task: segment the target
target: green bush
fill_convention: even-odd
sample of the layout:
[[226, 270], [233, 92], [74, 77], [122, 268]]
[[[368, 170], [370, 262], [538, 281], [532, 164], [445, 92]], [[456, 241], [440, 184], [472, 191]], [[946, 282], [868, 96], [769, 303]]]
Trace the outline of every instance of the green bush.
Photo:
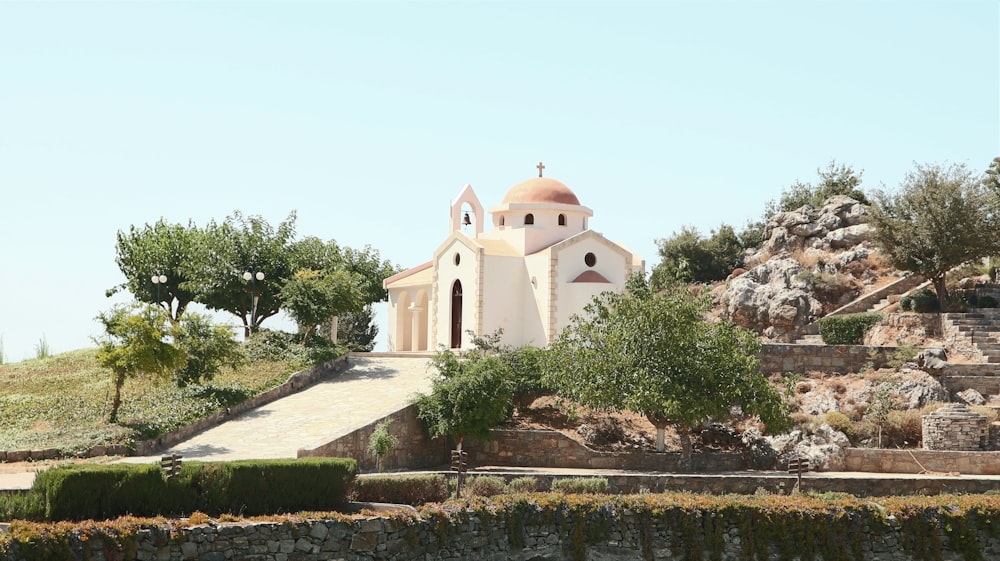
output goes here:
[[508, 487], [504, 479], [498, 476], [480, 475], [468, 479], [465, 486], [468, 495], [475, 496], [487, 497], [504, 494], [508, 493]]
[[44, 520], [45, 510], [44, 496], [37, 492], [33, 491], [24, 492], [20, 491], [0, 491], [0, 521], [22, 520], [37, 521]]
[[349, 484], [358, 472], [355, 460], [336, 458], [309, 458], [296, 460], [257, 460], [223, 463], [185, 462], [176, 478], [166, 480], [158, 464], [76, 464], [54, 468], [38, 473], [32, 490], [44, 500], [44, 517], [48, 520], [106, 519], [127, 514], [142, 516], [186, 514], [197, 510], [215, 515], [226, 513], [254, 515], [336, 508], [344, 502]]
[[446, 476], [439, 474], [427, 475], [381, 476], [362, 477], [355, 479], [348, 495], [352, 501], [406, 504], [416, 506], [431, 502], [441, 502], [448, 499], [449, 491]]
[[513, 479], [509, 482], [508, 486], [510, 493], [530, 493], [538, 490], [538, 482], [537, 478], [529, 476], [524, 476]]
[[935, 312], [939, 310], [938, 300], [936, 294], [931, 290], [926, 287], [905, 296], [900, 301], [900, 308], [904, 311], [911, 311], [919, 313], [928, 313]]
[[883, 315], [876, 313], [859, 313], [840, 316], [828, 316], [820, 319], [819, 324], [821, 337], [825, 344], [836, 345], [857, 345], [862, 343], [865, 333], [873, 326], [881, 321]]
[[607, 493], [608, 487], [608, 482], [606, 478], [584, 478], [574, 478], [556, 479], [552, 481], [551, 488], [552, 491], [567, 494], [600, 494]]

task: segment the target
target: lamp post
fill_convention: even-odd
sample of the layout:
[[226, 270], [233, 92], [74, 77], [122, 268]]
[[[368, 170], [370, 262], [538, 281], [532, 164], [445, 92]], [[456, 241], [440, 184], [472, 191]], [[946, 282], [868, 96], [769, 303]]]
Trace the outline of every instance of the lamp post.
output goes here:
[[250, 323], [250, 330], [252, 333], [256, 315], [256, 311], [259, 297], [256, 293], [255, 288], [256, 281], [264, 281], [265, 275], [261, 270], [254, 273], [249, 271], [245, 271], [242, 276], [245, 281], [249, 281], [251, 284], [251, 289], [252, 305]]
[[165, 284], [168, 280], [167, 276], [163, 275], [153, 275], [151, 278], [152, 283], [157, 286], [157, 303], [158, 305], [162, 302], [161, 297], [161, 286]]

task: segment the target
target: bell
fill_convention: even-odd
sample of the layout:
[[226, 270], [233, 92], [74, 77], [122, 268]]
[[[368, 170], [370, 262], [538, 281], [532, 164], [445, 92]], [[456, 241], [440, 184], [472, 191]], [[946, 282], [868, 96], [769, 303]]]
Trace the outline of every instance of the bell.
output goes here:
[[468, 226], [471, 225], [471, 220], [470, 216], [468, 212], [465, 212], [464, 215], [463, 220], [462, 222], [464, 226]]

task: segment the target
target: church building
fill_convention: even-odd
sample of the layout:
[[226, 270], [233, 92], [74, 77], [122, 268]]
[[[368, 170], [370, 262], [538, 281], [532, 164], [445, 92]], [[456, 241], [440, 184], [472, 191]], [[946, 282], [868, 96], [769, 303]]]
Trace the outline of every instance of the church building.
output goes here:
[[470, 185], [465, 186], [451, 205], [449, 219], [449, 234], [434, 252], [430, 261], [383, 280], [388, 293], [388, 350], [392, 352], [436, 350], [440, 345], [457, 349], [471, 348], [471, 334], [488, 335], [502, 327], [504, 344], [545, 346], [552, 341], [576, 313], [580, 313], [594, 296], [608, 290], [622, 291], [630, 274], [644, 271], [644, 261], [624, 246], [611, 241], [587, 226], [593, 214], [564, 183], [543, 176], [544, 165], [538, 164], [539, 175], [510, 187], [500, 204], [489, 208], [490, 229], [486, 231], [484, 208]]

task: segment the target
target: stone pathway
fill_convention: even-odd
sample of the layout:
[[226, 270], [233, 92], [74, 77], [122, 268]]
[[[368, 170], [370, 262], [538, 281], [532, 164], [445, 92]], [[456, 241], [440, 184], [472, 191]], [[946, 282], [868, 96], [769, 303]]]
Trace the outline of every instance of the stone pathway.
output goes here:
[[[176, 445], [164, 453], [180, 453], [184, 458], [206, 461], [226, 461], [242, 459], [295, 458], [298, 450], [315, 448], [406, 406], [415, 393], [430, 391], [431, 382], [427, 356], [409, 357], [392, 357], [373, 354], [349, 357], [350, 368], [335, 378], [318, 383], [299, 392], [247, 412]], [[34, 478], [35, 468], [18, 473], [0, 473], [0, 489], [28, 489]], [[123, 462], [138, 463], [159, 462], [160, 456], [126, 457]]]
[[[295, 458], [298, 450], [315, 448], [406, 406], [414, 394], [431, 390], [427, 358], [392, 358], [369, 355], [349, 357], [350, 368], [336, 378], [318, 383], [304, 390], [245, 413], [176, 445], [163, 454], [180, 454], [186, 459], [209, 461], [228, 461], [242, 459]], [[154, 457], [134, 457], [124, 460], [133, 463], [159, 461], [158, 455]]]

